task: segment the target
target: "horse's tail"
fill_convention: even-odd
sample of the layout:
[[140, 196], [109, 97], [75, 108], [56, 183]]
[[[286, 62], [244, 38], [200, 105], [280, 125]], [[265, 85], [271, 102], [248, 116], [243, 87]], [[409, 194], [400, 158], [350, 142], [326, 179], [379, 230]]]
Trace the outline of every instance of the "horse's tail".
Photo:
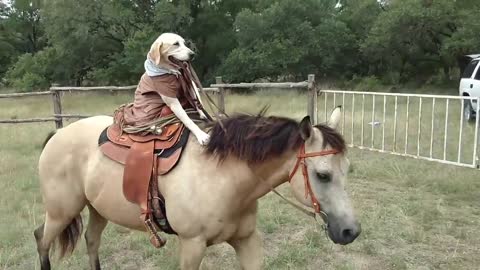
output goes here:
[[58, 237], [57, 247], [59, 248], [58, 252], [59, 258], [63, 258], [65, 255], [69, 255], [73, 252], [80, 237], [83, 231], [83, 224], [81, 215], [76, 216], [70, 223], [61, 233]]
[[48, 142], [56, 133], [56, 131], [51, 131], [47, 136], [42, 145], [42, 150], [45, 147]]

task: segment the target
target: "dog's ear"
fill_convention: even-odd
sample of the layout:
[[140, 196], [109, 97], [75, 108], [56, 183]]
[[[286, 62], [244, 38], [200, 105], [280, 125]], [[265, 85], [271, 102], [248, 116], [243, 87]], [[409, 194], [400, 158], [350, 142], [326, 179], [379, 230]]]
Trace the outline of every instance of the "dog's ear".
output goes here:
[[162, 56], [162, 52], [161, 52], [163, 44], [163, 42], [158, 40], [152, 44], [152, 45], [149, 52], [149, 55], [152, 60], [157, 66], [160, 65]]

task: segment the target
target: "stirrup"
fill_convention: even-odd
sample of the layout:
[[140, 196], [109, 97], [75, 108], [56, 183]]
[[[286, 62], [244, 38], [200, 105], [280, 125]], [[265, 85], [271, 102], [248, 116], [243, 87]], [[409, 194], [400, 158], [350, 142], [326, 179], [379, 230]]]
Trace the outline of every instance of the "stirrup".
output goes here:
[[150, 233], [151, 234], [150, 239], [151, 244], [156, 248], [160, 248], [164, 246], [165, 245], [167, 241], [161, 237], [158, 233], [157, 229], [155, 227], [152, 223], [150, 219], [151, 218], [146, 218], [144, 222], [145, 225], [147, 229]]

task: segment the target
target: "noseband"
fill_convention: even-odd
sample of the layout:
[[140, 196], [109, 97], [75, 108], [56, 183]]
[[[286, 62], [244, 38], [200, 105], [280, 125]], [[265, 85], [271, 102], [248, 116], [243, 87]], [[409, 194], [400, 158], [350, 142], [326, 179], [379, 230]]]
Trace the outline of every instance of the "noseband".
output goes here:
[[331, 155], [341, 152], [335, 149], [327, 150], [316, 152], [305, 153], [305, 144], [303, 143], [300, 148], [299, 152], [297, 155], [297, 161], [295, 166], [292, 172], [290, 173], [288, 182], [291, 182], [293, 177], [297, 171], [301, 163], [302, 166], [302, 172], [304, 177], [305, 193], [305, 198], [310, 196], [315, 213], [319, 214], [322, 213], [321, 207], [319, 202], [313, 192], [311, 186], [309, 179], [306, 162], [305, 161], [306, 158], [313, 157]]

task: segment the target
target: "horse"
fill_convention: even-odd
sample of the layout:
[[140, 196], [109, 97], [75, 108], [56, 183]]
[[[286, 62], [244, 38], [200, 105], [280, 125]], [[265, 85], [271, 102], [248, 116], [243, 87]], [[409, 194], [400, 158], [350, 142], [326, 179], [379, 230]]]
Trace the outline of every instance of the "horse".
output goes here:
[[[191, 135], [178, 164], [171, 172], [158, 178], [158, 187], [165, 200], [167, 220], [178, 235], [179, 247], [179, 263], [181, 270], [199, 269], [207, 247], [225, 242], [232, 246], [242, 269], [261, 269], [263, 265], [263, 245], [260, 233], [256, 226], [258, 199], [265, 195], [281, 184], [289, 182], [294, 196], [299, 203], [321, 215], [327, 225], [328, 237], [336, 244], [346, 245], [354, 241], [361, 232], [361, 227], [344, 187], [349, 167], [345, 142], [336, 129], [341, 117], [341, 108], [335, 108], [327, 123], [313, 126], [308, 115], [299, 122], [289, 118], [276, 116], [237, 114], [215, 122], [210, 128], [211, 139], [206, 146], [199, 145]], [[80, 213], [86, 206], [90, 211], [85, 237], [90, 269], [100, 270], [98, 254], [102, 232], [109, 221], [132, 230], [146, 231], [146, 226], [140, 218], [141, 210], [139, 206], [126, 200], [122, 192], [123, 165], [108, 158], [98, 148], [98, 138], [102, 131], [113, 123], [112, 117], [99, 115], [79, 120], [57, 131], [46, 140], [38, 164], [39, 181], [45, 210], [45, 222], [34, 230], [41, 270], [51, 269], [49, 250], [57, 242], [59, 246], [60, 258], [72, 252], [83, 231], [83, 227]]]

